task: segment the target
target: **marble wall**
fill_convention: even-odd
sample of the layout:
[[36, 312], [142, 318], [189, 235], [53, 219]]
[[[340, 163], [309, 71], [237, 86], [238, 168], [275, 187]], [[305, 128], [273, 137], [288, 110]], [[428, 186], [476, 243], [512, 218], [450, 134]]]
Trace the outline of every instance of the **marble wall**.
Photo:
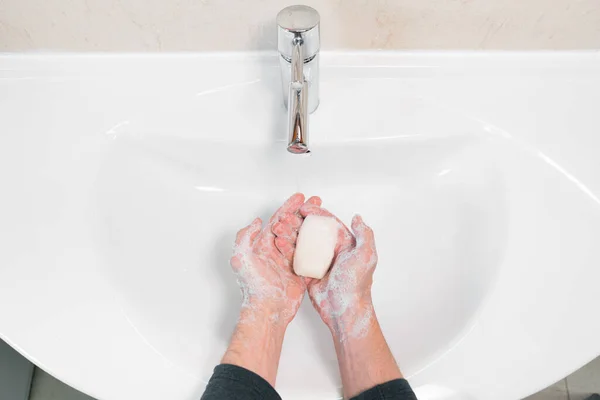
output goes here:
[[[274, 17], [280, 9], [295, 2], [283, 0], [0, 0], [0, 51], [46, 50], [95, 51], [206, 51], [262, 49], [274, 48]], [[312, 5], [321, 13], [323, 49], [506, 49], [510, 50], [533, 49], [600, 49], [600, 0], [304, 0], [304, 4]]]

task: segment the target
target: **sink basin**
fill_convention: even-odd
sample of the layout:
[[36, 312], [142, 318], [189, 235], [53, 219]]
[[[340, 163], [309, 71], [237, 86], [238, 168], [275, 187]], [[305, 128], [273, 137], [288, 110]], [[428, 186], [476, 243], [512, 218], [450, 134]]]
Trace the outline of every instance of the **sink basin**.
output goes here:
[[[4, 185], [0, 221], [0, 305], [0, 336], [38, 365], [78, 389], [101, 399], [196, 399], [222, 356], [237, 318], [241, 297], [228, 263], [235, 232], [258, 215], [266, 219], [283, 199], [295, 192], [321, 196], [326, 207], [348, 222], [357, 211], [374, 227], [380, 256], [373, 291], [376, 311], [392, 351], [421, 398], [517, 399], [548, 385], [600, 354], [600, 322], [587, 320], [598, 309], [594, 294], [600, 256], [595, 245], [600, 238], [600, 167], [596, 155], [600, 123], [595, 108], [600, 101], [600, 56], [593, 53], [545, 54], [324, 53], [322, 61], [321, 106], [310, 118], [312, 155], [296, 156], [285, 151], [285, 117], [276, 55], [248, 54], [137, 56], [8, 55], [0, 57], [0, 132], [0, 177]], [[285, 399], [336, 399], [341, 393], [334, 348], [328, 332], [306, 298], [298, 315], [287, 331], [276, 387]]]

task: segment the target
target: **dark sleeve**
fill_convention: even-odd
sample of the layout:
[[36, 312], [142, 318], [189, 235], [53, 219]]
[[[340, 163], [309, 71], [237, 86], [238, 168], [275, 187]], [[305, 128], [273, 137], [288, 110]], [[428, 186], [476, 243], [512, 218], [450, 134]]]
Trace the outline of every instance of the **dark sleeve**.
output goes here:
[[264, 379], [258, 375], [244, 368], [238, 366], [227, 364], [222, 364], [215, 367], [213, 374], [200, 400], [281, 400], [281, 398], [272, 386]]
[[417, 400], [417, 398], [409, 384], [405, 379], [397, 379], [376, 386], [352, 398], [351, 400]]

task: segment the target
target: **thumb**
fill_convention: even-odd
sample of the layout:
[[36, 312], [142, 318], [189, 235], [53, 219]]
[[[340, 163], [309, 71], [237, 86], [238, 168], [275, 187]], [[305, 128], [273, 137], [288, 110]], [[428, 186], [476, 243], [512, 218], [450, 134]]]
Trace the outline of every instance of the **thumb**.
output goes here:
[[374, 233], [372, 229], [367, 225], [365, 223], [360, 215], [355, 215], [352, 220], [351, 227], [353, 231], [356, 238], [356, 247], [359, 248], [366, 246], [373, 247], [375, 246]]

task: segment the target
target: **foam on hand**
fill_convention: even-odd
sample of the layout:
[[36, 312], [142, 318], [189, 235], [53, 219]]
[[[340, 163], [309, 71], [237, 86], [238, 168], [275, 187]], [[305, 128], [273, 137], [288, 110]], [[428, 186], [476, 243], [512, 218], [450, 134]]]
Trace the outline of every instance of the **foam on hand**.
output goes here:
[[331, 265], [333, 259], [339, 231], [339, 224], [335, 218], [324, 216], [308, 215], [301, 226], [298, 235], [293, 263], [293, 268], [295, 273], [300, 276], [319, 279], [323, 278]]

